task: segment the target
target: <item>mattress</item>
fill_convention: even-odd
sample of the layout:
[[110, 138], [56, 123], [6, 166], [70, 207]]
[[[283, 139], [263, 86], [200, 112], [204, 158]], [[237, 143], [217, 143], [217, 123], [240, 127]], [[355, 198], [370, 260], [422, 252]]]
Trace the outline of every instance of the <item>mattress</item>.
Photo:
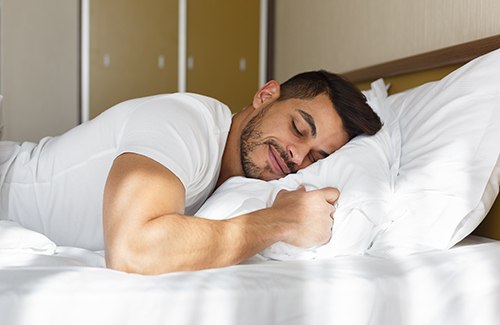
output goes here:
[[150, 324], [294, 324], [298, 325], [311, 324], [419, 324], [487, 325], [500, 324], [500, 242], [478, 237], [470, 236], [448, 251], [432, 251], [401, 257], [384, 258], [371, 256], [341, 256], [324, 260], [276, 261], [256, 256], [236, 266], [191, 272], [181, 272], [155, 276], [147, 276], [123, 273], [105, 268], [103, 253], [70, 247], [57, 247], [53, 255], [44, 255], [37, 252], [0, 252], [0, 323], [4, 325], [15, 324]]

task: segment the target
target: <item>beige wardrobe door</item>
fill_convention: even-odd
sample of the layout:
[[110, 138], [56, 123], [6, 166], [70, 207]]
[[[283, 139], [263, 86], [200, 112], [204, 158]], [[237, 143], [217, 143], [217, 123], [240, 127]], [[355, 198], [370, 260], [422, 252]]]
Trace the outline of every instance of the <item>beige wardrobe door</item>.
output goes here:
[[178, 73], [178, 0], [89, 0], [89, 45], [90, 49], [89, 86], [89, 115], [91, 119], [113, 105], [128, 99], [163, 93], [177, 92], [178, 87], [177, 83]]
[[186, 85], [187, 91], [204, 94], [218, 99], [226, 103], [234, 113], [250, 104], [253, 96], [259, 85], [259, 11], [260, 5], [258, 0], [219, 0], [215, 1], [199, 0], [188, 0], [187, 5], [187, 62]]

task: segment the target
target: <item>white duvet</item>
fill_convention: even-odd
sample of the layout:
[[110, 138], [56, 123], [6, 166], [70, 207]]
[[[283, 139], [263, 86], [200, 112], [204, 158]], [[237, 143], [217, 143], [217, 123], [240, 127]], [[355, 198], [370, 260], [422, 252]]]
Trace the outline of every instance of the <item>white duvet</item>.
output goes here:
[[[292, 325], [316, 324], [383, 325], [428, 325], [441, 324], [468, 325], [472, 324], [495, 325], [500, 323], [500, 277], [500, 242], [477, 237], [470, 237], [458, 246], [446, 251], [436, 251], [396, 258], [382, 258], [366, 256], [347, 256], [332, 259], [284, 262], [268, 260], [257, 256], [241, 264], [230, 267], [192, 272], [181, 272], [157, 276], [146, 276], [123, 273], [104, 268], [103, 253], [68, 247], [56, 247], [53, 253], [36, 251], [29, 247], [13, 250], [0, 248], [0, 325], [40, 325], [136, 324], [251, 325], [281, 324]], [[17, 234], [26, 237], [34, 235], [17, 228]], [[36, 237], [37, 244], [45, 244]]]

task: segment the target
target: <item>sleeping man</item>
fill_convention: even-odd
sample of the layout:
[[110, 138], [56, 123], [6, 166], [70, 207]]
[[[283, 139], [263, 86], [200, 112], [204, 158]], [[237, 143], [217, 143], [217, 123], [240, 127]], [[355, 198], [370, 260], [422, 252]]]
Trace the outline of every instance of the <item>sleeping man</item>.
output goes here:
[[76, 127], [60, 136], [43, 138], [39, 143], [0, 142], [0, 219], [10, 219], [28, 228], [45, 234], [59, 245], [76, 246], [96, 250], [105, 248], [107, 267], [128, 272], [151, 274], [219, 267], [238, 263], [278, 241], [304, 247], [322, 245], [330, 240], [334, 209], [332, 205], [340, 194], [332, 187], [307, 192], [302, 189], [280, 193], [271, 207], [225, 220], [209, 220], [190, 216], [199, 208], [214, 189], [230, 177], [243, 176], [265, 180], [273, 180], [295, 172], [332, 153], [359, 134], [375, 134], [381, 127], [381, 120], [366, 103], [366, 99], [357, 88], [337, 75], [324, 71], [313, 71], [297, 75], [281, 85], [271, 80], [258, 90], [249, 106], [232, 116], [228, 107], [213, 98], [187, 93], [168, 94], [130, 100], [115, 106], [94, 119]]

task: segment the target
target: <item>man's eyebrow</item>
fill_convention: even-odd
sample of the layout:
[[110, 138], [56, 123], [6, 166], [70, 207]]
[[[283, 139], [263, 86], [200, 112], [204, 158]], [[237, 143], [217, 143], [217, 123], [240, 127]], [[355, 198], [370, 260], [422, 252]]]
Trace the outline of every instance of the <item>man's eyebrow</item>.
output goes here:
[[299, 113], [309, 126], [311, 129], [311, 135], [314, 137], [316, 137], [317, 131], [315, 122], [313, 117], [308, 113], [304, 111], [299, 109], [298, 111]]

